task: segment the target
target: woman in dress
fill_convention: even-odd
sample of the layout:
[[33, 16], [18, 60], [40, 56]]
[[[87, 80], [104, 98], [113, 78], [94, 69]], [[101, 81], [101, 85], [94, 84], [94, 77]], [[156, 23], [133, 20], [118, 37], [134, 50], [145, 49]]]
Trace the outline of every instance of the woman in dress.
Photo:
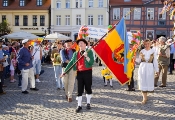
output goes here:
[[151, 48], [151, 41], [147, 39], [144, 42], [144, 44], [145, 48], [140, 51], [140, 55], [138, 61], [136, 61], [140, 63], [140, 64], [138, 72], [138, 80], [139, 90], [141, 90], [143, 98], [142, 102], [140, 103], [144, 104], [146, 103], [148, 99], [147, 98], [147, 93], [149, 92], [153, 92], [154, 90], [154, 76], [156, 71], [156, 75], [159, 75], [158, 63], [156, 57], [155, 51], [152, 49]]

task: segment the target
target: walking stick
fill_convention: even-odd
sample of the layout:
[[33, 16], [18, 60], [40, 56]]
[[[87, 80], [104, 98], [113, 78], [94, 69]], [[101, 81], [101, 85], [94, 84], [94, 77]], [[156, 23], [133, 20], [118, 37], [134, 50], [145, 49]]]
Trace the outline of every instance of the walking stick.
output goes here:
[[[93, 46], [86, 51], [87, 52], [88, 52], [102, 40], [103, 38], [114, 29], [115, 29], [116, 25], [121, 21], [118, 21], [108, 32], [108, 33], [104, 34]], [[64, 75], [70, 71], [74, 66], [75, 65], [76, 65], [79, 60], [83, 58], [84, 55], [83, 55], [71, 66], [70, 67], [68, 70], [63, 73], [63, 75]], [[136, 7], [132, 9], [130, 9], [132, 10], [128, 12], [124, 17], [128, 16], [130, 13], [136, 9]], [[60, 77], [62, 77], [61, 75]]]

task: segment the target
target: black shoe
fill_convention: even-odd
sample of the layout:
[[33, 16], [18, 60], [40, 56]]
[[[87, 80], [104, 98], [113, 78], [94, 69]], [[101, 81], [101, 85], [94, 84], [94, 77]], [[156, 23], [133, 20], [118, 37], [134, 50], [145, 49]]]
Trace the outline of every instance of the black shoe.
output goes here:
[[135, 91], [135, 89], [133, 88], [131, 89], [126, 89], [126, 91]]
[[87, 104], [86, 109], [91, 109], [91, 108], [90, 104]]
[[60, 90], [60, 88], [57, 88], [57, 90]]
[[154, 87], [157, 87], [157, 85], [154, 85]]
[[162, 88], [167, 86], [163, 85], [160, 85], [159, 87], [163, 87]]
[[105, 88], [107, 85], [104, 85]]
[[26, 91], [22, 91], [23, 94], [28, 94], [30, 92]]
[[173, 75], [173, 73], [168, 73], [168, 75]]
[[82, 109], [81, 105], [80, 107], [79, 105], [76, 109], [76, 113], [80, 112]]
[[34, 88], [30, 88], [30, 90], [36, 91], [40, 90], [36, 88], [36, 87]]
[[114, 87], [110, 85], [111, 89], [112, 88]]

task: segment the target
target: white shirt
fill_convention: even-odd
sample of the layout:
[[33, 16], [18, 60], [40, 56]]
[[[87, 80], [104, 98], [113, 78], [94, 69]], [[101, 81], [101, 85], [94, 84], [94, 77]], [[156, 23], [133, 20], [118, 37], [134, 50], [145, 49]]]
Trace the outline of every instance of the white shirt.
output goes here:
[[41, 47], [38, 45], [34, 46], [33, 47], [32, 57], [34, 54], [34, 60], [37, 60], [35, 61], [40, 60], [40, 51]]

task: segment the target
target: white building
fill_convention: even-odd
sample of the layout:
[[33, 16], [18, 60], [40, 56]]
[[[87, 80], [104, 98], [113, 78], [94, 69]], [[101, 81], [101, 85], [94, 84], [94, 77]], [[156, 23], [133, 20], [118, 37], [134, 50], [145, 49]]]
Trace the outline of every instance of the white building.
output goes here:
[[107, 28], [109, 21], [108, 6], [108, 0], [51, 0], [51, 32], [53, 33], [57, 32], [68, 36], [72, 38], [73, 40], [75, 39], [74, 35], [78, 34], [79, 28], [83, 25], [91, 26], [95, 27], [108, 29]]

